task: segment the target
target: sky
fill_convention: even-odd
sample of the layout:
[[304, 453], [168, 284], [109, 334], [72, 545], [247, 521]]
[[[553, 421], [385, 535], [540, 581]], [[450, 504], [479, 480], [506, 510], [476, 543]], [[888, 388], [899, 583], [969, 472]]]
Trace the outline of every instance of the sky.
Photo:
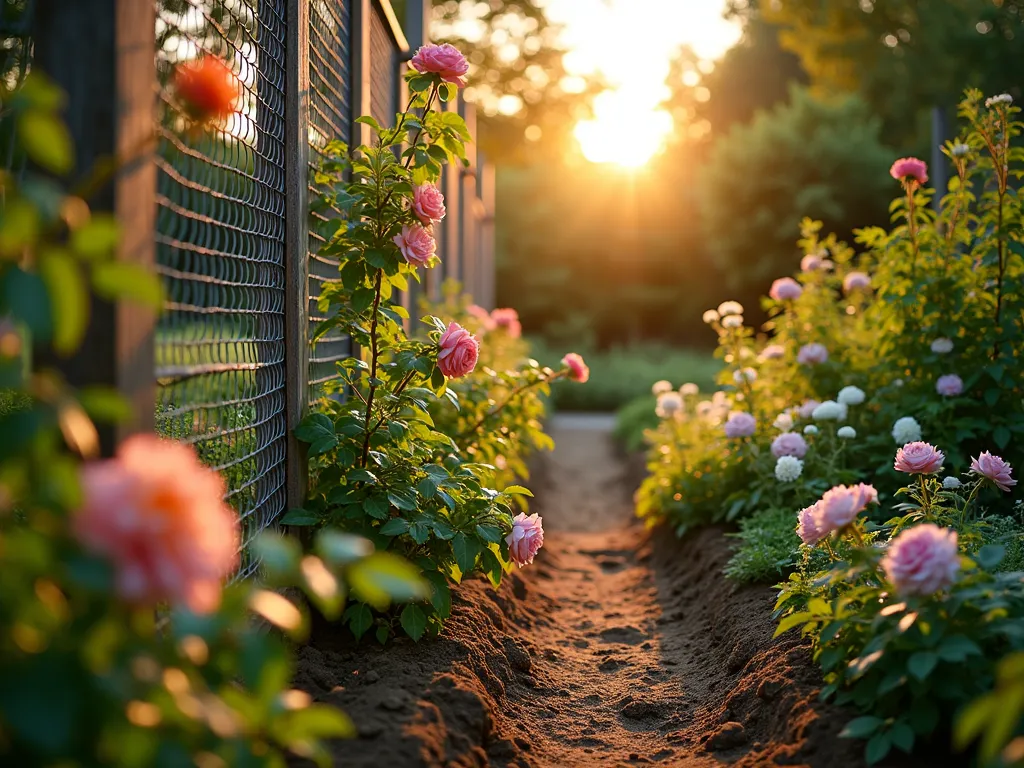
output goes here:
[[671, 117], [657, 106], [668, 96], [665, 81], [673, 54], [680, 45], [690, 45], [699, 57], [708, 61], [716, 59], [740, 37], [740, 27], [722, 17], [726, 0], [547, 0], [546, 9], [550, 20], [564, 25], [564, 40], [569, 52], [565, 58], [566, 71], [575, 75], [599, 74], [610, 83], [611, 90], [599, 95], [594, 103], [595, 119], [577, 125], [576, 135], [586, 156], [594, 162], [614, 162], [628, 166], [641, 166], [661, 149], [665, 135], [672, 130]]

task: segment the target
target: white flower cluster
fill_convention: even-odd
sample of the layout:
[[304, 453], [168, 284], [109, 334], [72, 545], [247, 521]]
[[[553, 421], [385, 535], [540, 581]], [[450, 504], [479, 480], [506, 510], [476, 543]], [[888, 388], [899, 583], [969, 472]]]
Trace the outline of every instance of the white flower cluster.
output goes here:
[[848, 414], [848, 405], [830, 400], [828, 400], [815, 407], [811, 415], [813, 419], [817, 421], [830, 420], [840, 421], [845, 419]]
[[783, 432], [787, 432], [792, 429], [794, 422], [793, 416], [788, 412], [783, 412], [778, 415], [773, 423], [773, 426]]
[[661, 380], [656, 382], [652, 386], [652, 394], [656, 396], [675, 390], [673, 386], [668, 380]]
[[656, 407], [656, 414], [663, 419], [673, 418], [681, 415], [683, 404], [682, 398], [675, 390], [659, 394]]
[[837, 400], [839, 404], [849, 406], [862, 404], [866, 398], [864, 391], [855, 386], [846, 386], [840, 390], [837, 396]]
[[895, 422], [892, 431], [892, 435], [897, 445], [903, 446], [911, 442], [920, 441], [922, 436], [920, 424], [913, 417], [907, 416], [899, 419]]
[[967, 156], [970, 152], [970, 148], [967, 144], [960, 142], [955, 142], [950, 150], [951, 155], [956, 158], [962, 158]]
[[757, 378], [757, 370], [747, 367], [734, 371], [733, 376], [734, 382], [739, 385], [745, 382], [750, 383], [754, 382]]
[[937, 338], [931, 343], [930, 348], [933, 353], [940, 354], [947, 354], [953, 351], [954, 343], [951, 339], [945, 338]]
[[948, 476], [943, 479], [943, 488], [948, 489], [956, 489], [961, 487], [962, 483], [958, 478], [952, 476]]
[[839, 438], [844, 439], [851, 439], [855, 438], [857, 434], [855, 429], [850, 426], [844, 426], [839, 428], [836, 434]]
[[816, 435], [819, 431], [818, 427], [812, 424], [813, 425], [808, 425], [804, 427], [803, 432], [806, 435]]
[[683, 396], [691, 396], [699, 394], [699, 388], [697, 384], [693, 383], [685, 383], [680, 387], [679, 393]]
[[793, 482], [801, 476], [803, 468], [803, 462], [799, 459], [793, 456], [788, 456], [784, 455], [777, 459], [775, 467], [775, 475], [778, 481], [783, 482]]
[[999, 104], [1012, 104], [1013, 100], [1012, 96], [1007, 93], [1000, 94], [990, 97], [985, 101], [985, 107], [991, 108]]

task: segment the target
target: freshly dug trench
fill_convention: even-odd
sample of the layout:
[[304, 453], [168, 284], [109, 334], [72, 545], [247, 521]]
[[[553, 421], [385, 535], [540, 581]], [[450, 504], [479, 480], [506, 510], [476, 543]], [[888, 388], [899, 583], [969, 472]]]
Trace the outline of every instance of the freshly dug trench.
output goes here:
[[[455, 589], [452, 618], [439, 640], [399, 641], [384, 649], [369, 641], [357, 645], [333, 626], [316, 625], [310, 644], [300, 650], [296, 685], [322, 701], [338, 705], [352, 716], [360, 737], [331, 745], [335, 765], [398, 768], [409, 766], [615, 766], [653, 763], [683, 767], [794, 765], [841, 768], [863, 765], [862, 743], [837, 738], [851, 714], [818, 701], [821, 679], [804, 643], [795, 634], [772, 640], [772, 591], [763, 587], [735, 587], [720, 574], [730, 550], [721, 530], [703, 530], [680, 542], [666, 529], [646, 532], [632, 522], [631, 485], [623, 480], [624, 465], [614, 454], [606, 418], [560, 417], [552, 425], [557, 448], [534, 478], [535, 509], [543, 515], [547, 541], [535, 565], [512, 574], [497, 592], [480, 579]], [[905, 758], [890, 765], [915, 765]]]

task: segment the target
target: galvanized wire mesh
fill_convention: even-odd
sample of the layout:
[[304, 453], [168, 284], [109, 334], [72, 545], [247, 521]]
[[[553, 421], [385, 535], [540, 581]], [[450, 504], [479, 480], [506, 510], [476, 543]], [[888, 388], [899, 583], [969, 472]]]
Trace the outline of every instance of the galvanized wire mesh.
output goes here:
[[[33, 0], [6, 0], [0, 8], [0, 82], [6, 91], [15, 90], [23, 81], [29, 70], [32, 52], [32, 43], [30, 35], [34, 6]], [[16, 144], [13, 128], [4, 113], [0, 112], [0, 167], [9, 171], [20, 171], [24, 164], [24, 158], [16, 155]], [[0, 205], [3, 197], [0, 189]]]
[[[352, 87], [351, 36], [352, 11], [351, 0], [314, 0], [309, 7], [309, 74], [310, 86], [309, 109], [310, 162], [314, 169], [322, 160], [322, 149], [332, 140], [350, 141]], [[336, 375], [336, 363], [351, 354], [352, 347], [349, 338], [333, 332], [311, 345], [309, 361], [309, 396], [311, 403], [326, 394], [326, 386]], [[338, 260], [317, 254], [324, 240], [315, 230], [317, 221], [311, 223], [309, 239], [310, 262], [308, 287], [310, 332], [325, 318], [316, 306], [323, 286], [338, 280]], [[325, 214], [317, 214], [317, 219], [322, 222]], [[311, 188], [311, 195], [316, 195], [316, 190]]]
[[[157, 0], [157, 67], [159, 82], [166, 86], [173, 66], [199, 55], [214, 54], [225, 60], [245, 87], [239, 111], [220, 127], [200, 135], [183, 131], [181, 112], [171, 88], [161, 87], [158, 168], [157, 262], [167, 291], [167, 303], [156, 332], [157, 428], [160, 433], [193, 444], [204, 461], [221, 472], [227, 484], [226, 497], [238, 512], [243, 526], [243, 553], [254, 535], [271, 524], [285, 509], [285, 454], [286, 446], [284, 317], [285, 295], [284, 41], [286, 0]], [[259, 565], [246, 557], [237, 576], [246, 576]]]

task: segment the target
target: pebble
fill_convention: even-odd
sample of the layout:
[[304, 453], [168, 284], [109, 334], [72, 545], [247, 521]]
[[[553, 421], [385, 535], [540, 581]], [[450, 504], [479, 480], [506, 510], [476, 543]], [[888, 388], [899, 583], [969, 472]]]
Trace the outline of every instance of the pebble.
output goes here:
[[380, 680], [380, 676], [378, 672], [371, 670], [365, 674], [362, 678], [366, 683], [370, 684], [378, 682]]

